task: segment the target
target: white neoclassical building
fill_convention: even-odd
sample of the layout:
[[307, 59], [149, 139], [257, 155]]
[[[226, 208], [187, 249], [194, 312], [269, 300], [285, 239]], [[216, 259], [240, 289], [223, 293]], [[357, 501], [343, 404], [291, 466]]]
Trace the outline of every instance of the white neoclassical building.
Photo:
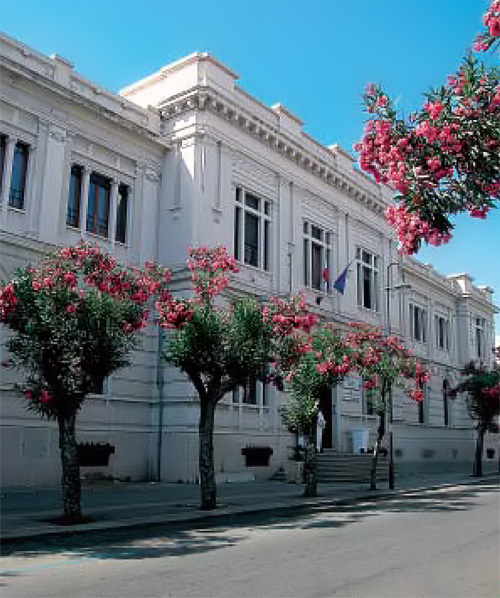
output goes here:
[[[314, 312], [341, 325], [362, 320], [399, 335], [429, 366], [432, 376], [421, 407], [401, 394], [394, 397], [394, 452], [400, 469], [469, 468], [475, 435], [462, 398], [451, 402], [445, 390], [457, 382], [460, 367], [471, 359], [492, 362], [494, 308], [491, 288], [475, 286], [467, 273], [444, 277], [419, 261], [398, 257], [394, 237], [382, 214], [392, 195], [357, 170], [350, 155], [337, 146], [324, 147], [302, 131], [302, 122], [280, 104], [268, 108], [237, 86], [237, 75], [208, 54], [192, 54], [129, 86], [116, 96], [78, 74], [69, 61], [56, 55], [49, 58], [4, 35], [0, 39], [0, 103], [1, 193], [0, 232], [1, 276], [6, 280], [17, 266], [32, 262], [54, 245], [68, 245], [83, 239], [97, 240], [122, 261], [137, 264], [150, 259], [175, 269], [175, 287], [181, 292], [190, 286], [184, 265], [188, 246], [226, 244], [242, 265], [231, 290], [262, 295], [304, 292]], [[195, 392], [180, 372], [165, 367], [160, 360], [158, 332], [152, 328], [147, 332], [131, 366], [108, 379], [101, 393], [90, 398], [78, 419], [78, 439], [83, 442], [109, 442], [116, 449], [107, 467], [96, 468], [106, 474], [127, 478], [196, 482], [198, 405]], [[241, 472], [268, 478], [288, 460], [294, 439], [282, 425], [279, 409], [286, 397], [260, 383], [246, 393], [230, 395], [219, 405], [216, 418], [216, 467], [220, 479]], [[2, 485], [53, 483], [60, 477], [56, 427], [26, 411], [22, 398], [14, 394], [12, 371], [1, 370], [1, 408]], [[352, 430], [376, 428], [358, 379], [350, 378], [321, 403], [326, 422], [323, 445], [343, 453], [353, 451]], [[249, 446], [273, 449], [268, 466], [253, 467], [241, 452]], [[344, 295], [332, 289], [332, 281], [350, 263]], [[496, 439], [490, 436], [488, 447], [495, 448]]]

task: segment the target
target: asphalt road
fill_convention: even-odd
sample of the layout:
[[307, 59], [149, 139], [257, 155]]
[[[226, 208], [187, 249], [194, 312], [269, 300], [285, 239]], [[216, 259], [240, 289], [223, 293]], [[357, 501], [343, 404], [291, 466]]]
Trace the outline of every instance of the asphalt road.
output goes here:
[[389, 499], [340, 506], [328, 511], [313, 511], [295, 516], [245, 516], [201, 528], [167, 529], [121, 532], [13, 545], [4, 547], [1, 569], [1, 597], [65, 598], [80, 597], [296, 597], [475, 598], [499, 596], [499, 487], [492, 482], [473, 486], [466, 485], [431, 491], [408, 493]]

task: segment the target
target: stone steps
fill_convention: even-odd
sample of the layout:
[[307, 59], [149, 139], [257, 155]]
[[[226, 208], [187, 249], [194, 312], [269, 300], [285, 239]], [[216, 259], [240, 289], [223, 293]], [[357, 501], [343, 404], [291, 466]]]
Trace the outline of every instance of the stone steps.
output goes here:
[[[365, 483], [369, 481], [372, 461], [372, 455], [368, 454], [355, 455], [327, 450], [317, 456], [317, 478], [319, 483]], [[377, 480], [383, 482], [388, 480], [388, 458], [384, 456], [379, 456], [377, 467]]]

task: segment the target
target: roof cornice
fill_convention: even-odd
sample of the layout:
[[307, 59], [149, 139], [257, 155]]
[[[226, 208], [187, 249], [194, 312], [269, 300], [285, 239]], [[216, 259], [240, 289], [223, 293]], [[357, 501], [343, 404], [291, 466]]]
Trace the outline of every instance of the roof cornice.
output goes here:
[[[331, 186], [339, 189], [376, 214], [381, 215], [388, 204], [383, 198], [380, 186], [355, 171], [347, 173], [339, 168], [335, 154], [325, 147], [317, 143], [318, 153], [311, 151], [300, 139], [296, 139], [274, 126], [251, 114], [246, 108], [239, 106], [233, 101], [214, 89], [204, 86], [197, 86], [170, 98], [158, 106], [163, 121], [168, 121], [186, 112], [198, 110], [206, 110], [222, 118], [301, 168]], [[306, 134], [300, 133], [302, 137], [310, 143], [311, 139]], [[323, 156], [317, 155], [321, 152]]]

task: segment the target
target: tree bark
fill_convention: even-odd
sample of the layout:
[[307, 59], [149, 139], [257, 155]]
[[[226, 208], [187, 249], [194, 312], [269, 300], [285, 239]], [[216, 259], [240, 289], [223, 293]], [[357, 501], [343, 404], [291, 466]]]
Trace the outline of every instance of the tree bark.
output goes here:
[[473, 475], [476, 477], [481, 477], [483, 474], [483, 461], [484, 439], [486, 428], [485, 426], [480, 424], [477, 429], [477, 434], [475, 451], [475, 455], [473, 467]]
[[214, 464], [213, 433], [214, 431], [214, 418], [216, 403], [208, 399], [200, 400], [199, 440], [199, 465], [201, 492], [201, 510], [212, 510], [216, 508], [216, 490]]
[[58, 418], [59, 430], [59, 442], [62, 470], [62, 489], [64, 512], [64, 517], [68, 522], [73, 523], [80, 521], [82, 519], [81, 506], [81, 494], [80, 471], [77, 446], [75, 434], [75, 415]]
[[375, 445], [373, 454], [372, 465], [370, 475], [370, 490], [377, 490], [377, 469], [378, 457], [382, 441], [385, 435], [386, 423], [386, 412], [384, 408], [384, 411], [379, 414], [379, 425], [377, 431], [377, 437]]
[[317, 470], [316, 449], [313, 436], [307, 436], [307, 444], [305, 450], [304, 473], [305, 488], [303, 495], [305, 497], [317, 497]]

